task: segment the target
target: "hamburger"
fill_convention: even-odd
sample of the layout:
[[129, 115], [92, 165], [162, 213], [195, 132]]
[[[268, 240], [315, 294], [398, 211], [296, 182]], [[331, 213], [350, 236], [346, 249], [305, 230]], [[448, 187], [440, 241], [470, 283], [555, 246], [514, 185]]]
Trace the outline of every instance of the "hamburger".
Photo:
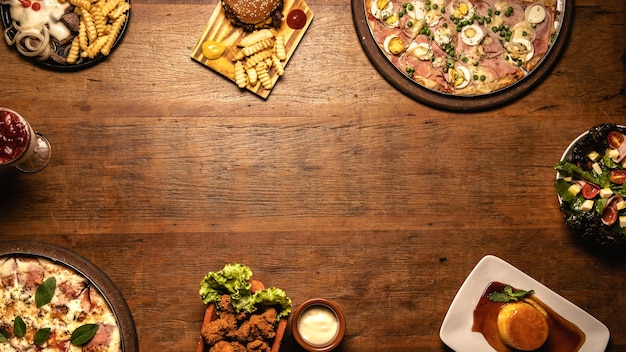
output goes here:
[[283, 16], [282, 12], [283, 6], [283, 0], [222, 0], [221, 3], [227, 18], [236, 26], [241, 27], [247, 31], [252, 31], [260, 29], [273, 28], [279, 28], [281, 24]]

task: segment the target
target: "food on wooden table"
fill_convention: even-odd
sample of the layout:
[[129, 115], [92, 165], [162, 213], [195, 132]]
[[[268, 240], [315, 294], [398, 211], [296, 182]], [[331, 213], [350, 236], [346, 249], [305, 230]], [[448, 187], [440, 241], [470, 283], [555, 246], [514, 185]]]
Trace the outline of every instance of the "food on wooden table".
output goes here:
[[547, 339], [549, 331], [547, 319], [547, 313], [541, 307], [534, 304], [530, 301], [520, 301], [518, 302], [510, 303], [501, 308], [497, 318], [497, 327], [503, 342], [507, 345], [521, 351], [532, 351], [541, 347]]
[[279, 28], [281, 24], [283, 17], [282, 11], [283, 7], [283, 0], [221, 0], [225, 15], [235, 26], [241, 27], [247, 31], [252, 31], [265, 28]]
[[210, 60], [214, 60], [220, 58], [225, 53], [226, 48], [223, 44], [213, 40], [208, 40], [203, 42], [201, 47], [203, 56]]
[[585, 335], [581, 329], [561, 316], [534, 296], [534, 290], [526, 290], [516, 289], [507, 284], [492, 281], [484, 292], [474, 310], [474, 319], [472, 331], [479, 332], [483, 335], [491, 347], [500, 352], [527, 351], [565, 352], [578, 351], [585, 342]]
[[10, 6], [11, 27], [5, 28], [5, 40], [10, 45], [14, 45], [22, 55], [44, 61], [48, 60], [61, 65], [70, 65], [80, 63], [98, 56], [108, 56], [120, 34], [130, 8], [130, 4], [123, 0], [6, 0], [0, 0], [0, 4]]
[[278, 350], [291, 309], [291, 301], [281, 289], [274, 287], [265, 288], [261, 282], [251, 279], [253, 273], [250, 268], [242, 264], [234, 263], [225, 265], [222, 270], [215, 272], [209, 272], [203, 279], [199, 292], [204, 303], [208, 304], [201, 330], [201, 337], [196, 350], [213, 352], [226, 351], [270, 351], [274, 352]]
[[577, 236], [599, 248], [614, 250], [622, 250], [626, 248], [626, 126], [603, 124], [592, 128], [575, 142], [563, 160], [559, 161], [555, 166], [559, 176], [556, 181], [556, 189], [561, 201], [561, 209], [564, 214], [565, 222]]
[[120, 333], [116, 319], [105, 299], [97, 289], [93, 287], [87, 279], [73, 269], [47, 259], [36, 257], [6, 256], [0, 258], [0, 334], [0, 351], [88, 351], [117, 352], [121, 351], [121, 342]]
[[239, 88], [244, 88], [247, 86], [255, 87], [258, 83], [268, 90], [273, 88], [274, 83], [270, 75], [270, 70], [273, 70], [279, 76], [284, 75], [284, 60], [286, 60], [286, 52], [284, 44], [284, 37], [281, 35], [276, 35], [274, 31], [269, 29], [264, 29], [254, 32], [241, 39], [238, 45], [240, 47], [233, 59], [234, 63], [234, 78], [236, 83]]
[[369, 26], [375, 40], [386, 56], [397, 69], [421, 86], [442, 93], [457, 95], [483, 95], [511, 85], [519, 80], [539, 64], [550, 48], [557, 32], [559, 13], [556, 0], [483, 0], [479, 1], [459, 0], [366, 0], [365, 4]]
[[288, 13], [286, 22], [289, 27], [295, 30], [304, 28], [306, 26], [307, 20], [307, 16], [306, 14], [303, 10], [295, 8], [297, 9], [293, 9]]

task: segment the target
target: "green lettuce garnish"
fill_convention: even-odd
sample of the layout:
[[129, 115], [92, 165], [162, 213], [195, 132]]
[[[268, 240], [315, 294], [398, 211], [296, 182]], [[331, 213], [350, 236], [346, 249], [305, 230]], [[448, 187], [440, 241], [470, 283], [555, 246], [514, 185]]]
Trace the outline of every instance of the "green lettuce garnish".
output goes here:
[[253, 294], [250, 290], [252, 285], [249, 280], [253, 274], [250, 268], [242, 264], [233, 263], [231, 264], [226, 264], [222, 270], [215, 272], [209, 272], [203, 279], [201, 283], [199, 293], [202, 298], [203, 303], [207, 304], [212, 303], [216, 304], [220, 301], [220, 297], [225, 294], [230, 295], [230, 301], [234, 308], [239, 312], [253, 313], [261, 306], [273, 306], [277, 311], [277, 320], [290, 314], [291, 310], [291, 301], [283, 290], [279, 288], [272, 287], [257, 291]]

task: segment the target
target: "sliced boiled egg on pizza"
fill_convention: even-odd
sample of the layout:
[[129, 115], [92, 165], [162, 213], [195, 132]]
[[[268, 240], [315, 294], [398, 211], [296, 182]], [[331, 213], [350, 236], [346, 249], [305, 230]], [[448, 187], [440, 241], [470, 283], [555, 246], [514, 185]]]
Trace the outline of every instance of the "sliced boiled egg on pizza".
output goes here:
[[480, 26], [474, 24], [463, 27], [460, 33], [461, 40], [468, 46], [475, 46], [479, 44], [484, 37], [485, 33]]
[[370, 9], [371, 14], [376, 18], [382, 21], [386, 21], [390, 17], [394, 15], [393, 10], [394, 6], [392, 1], [388, 0], [372, 0], [371, 4]]
[[404, 40], [400, 37], [396, 35], [390, 35], [385, 38], [383, 45], [384, 51], [388, 54], [397, 55], [403, 52], [406, 48]]
[[527, 7], [525, 11], [525, 20], [533, 24], [537, 24], [542, 22], [545, 20], [546, 16], [546, 11], [543, 5], [537, 3]]
[[448, 79], [451, 84], [454, 85], [455, 89], [463, 89], [469, 84], [470, 80], [470, 73], [467, 67], [460, 65], [458, 65], [453, 68], [449, 69], [448, 74]]
[[511, 30], [512, 31], [511, 40], [520, 39], [526, 40], [530, 42], [534, 41], [536, 37], [536, 32], [531, 23], [527, 21], [521, 21], [516, 23]]
[[435, 30], [433, 34], [433, 38], [437, 44], [441, 47], [442, 47], [446, 44], [450, 43], [452, 40], [453, 33], [451, 28], [442, 26], [436, 30]]
[[474, 15], [474, 8], [472, 4], [467, 0], [459, 0], [454, 3], [454, 12], [453, 14], [455, 19], [458, 19], [459, 21], [463, 21], [472, 19]]
[[428, 26], [435, 26], [440, 20], [443, 16], [442, 14], [442, 10], [446, 5], [446, 0], [426, 0], [428, 5], [427, 4], [425, 15], [425, 20]]
[[407, 5], [407, 13], [412, 19], [419, 20], [424, 20], [426, 15], [426, 12], [424, 0], [413, 0], [413, 1], [408, 4], [410, 5]]
[[412, 53], [416, 57], [421, 60], [426, 61], [431, 59], [433, 55], [433, 49], [430, 44], [425, 42], [421, 43], [412, 42], [407, 49], [407, 52]]
[[505, 47], [508, 53], [509, 60], [518, 62], [526, 62], [533, 58], [534, 52], [534, 47], [531, 42], [525, 39], [516, 38], [505, 44]]

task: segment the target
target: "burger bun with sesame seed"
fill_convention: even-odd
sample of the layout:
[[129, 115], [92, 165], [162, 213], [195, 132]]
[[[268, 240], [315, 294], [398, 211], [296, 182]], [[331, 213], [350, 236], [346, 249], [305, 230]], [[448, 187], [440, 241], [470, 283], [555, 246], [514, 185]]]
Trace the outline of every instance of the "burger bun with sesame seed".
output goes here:
[[279, 28], [281, 24], [283, 17], [282, 11], [283, 7], [283, 0], [220, 0], [226, 16], [235, 26], [241, 27], [247, 31], [254, 31], [259, 29], [272, 28]]

